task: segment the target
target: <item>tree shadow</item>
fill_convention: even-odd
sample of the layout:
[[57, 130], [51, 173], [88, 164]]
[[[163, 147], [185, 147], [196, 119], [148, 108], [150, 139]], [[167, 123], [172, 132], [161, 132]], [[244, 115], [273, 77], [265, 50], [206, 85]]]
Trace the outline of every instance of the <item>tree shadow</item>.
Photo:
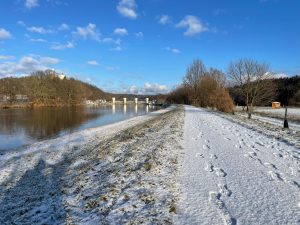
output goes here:
[[61, 191], [62, 185], [61, 179], [65, 172], [65, 167], [59, 164], [49, 165], [42, 159], [40, 159], [33, 169], [27, 171], [13, 187], [7, 189], [2, 195], [0, 199], [0, 224], [54, 224], [63, 223], [65, 216]]

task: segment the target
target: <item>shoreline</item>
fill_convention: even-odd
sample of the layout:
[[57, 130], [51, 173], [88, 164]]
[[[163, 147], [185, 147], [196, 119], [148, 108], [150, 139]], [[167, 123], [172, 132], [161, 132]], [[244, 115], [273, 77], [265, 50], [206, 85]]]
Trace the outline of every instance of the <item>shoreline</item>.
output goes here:
[[181, 142], [184, 109], [174, 106], [167, 109], [159, 110], [143, 116], [133, 118], [113, 124], [98, 128], [93, 128], [80, 132], [75, 133], [64, 139], [60, 138], [37, 144], [20, 152], [8, 153], [0, 157], [0, 201], [1, 205], [0, 216], [0, 222], [41, 223], [92, 223], [98, 221], [126, 223], [137, 223], [153, 221], [172, 221], [172, 217], [176, 210], [176, 201], [178, 192], [177, 181], [178, 158], [182, 149]]

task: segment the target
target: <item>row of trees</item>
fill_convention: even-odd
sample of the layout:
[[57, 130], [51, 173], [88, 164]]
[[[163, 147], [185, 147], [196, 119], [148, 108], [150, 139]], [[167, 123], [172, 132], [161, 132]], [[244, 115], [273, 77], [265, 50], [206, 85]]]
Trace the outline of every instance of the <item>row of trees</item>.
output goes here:
[[207, 69], [201, 60], [195, 60], [187, 69], [186, 74], [183, 79], [183, 84], [168, 95], [168, 101], [172, 102], [197, 105], [203, 107], [211, 107], [226, 112], [231, 112], [233, 109], [233, 98], [235, 103], [246, 107], [250, 119], [253, 106], [262, 105], [270, 105], [271, 102], [280, 98], [279, 101], [286, 105], [290, 102], [295, 105], [300, 104], [300, 77], [275, 79], [268, 65], [251, 59], [240, 59], [240, 60], [230, 63], [226, 76], [222, 71], [214, 68]]
[[233, 109], [233, 102], [225, 86], [226, 82], [225, 75], [219, 70], [213, 68], [207, 69], [201, 60], [195, 60], [187, 69], [186, 75], [183, 80], [183, 84], [175, 90], [168, 95], [167, 100], [170, 102], [189, 104], [196, 105], [202, 107], [208, 107], [215, 108], [221, 111], [227, 112], [231, 112]]

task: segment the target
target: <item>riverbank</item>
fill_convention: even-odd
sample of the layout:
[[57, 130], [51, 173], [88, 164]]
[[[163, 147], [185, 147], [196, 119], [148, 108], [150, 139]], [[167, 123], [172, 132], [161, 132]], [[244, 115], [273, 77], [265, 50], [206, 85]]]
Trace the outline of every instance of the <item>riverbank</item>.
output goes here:
[[21, 223], [41, 223], [50, 224], [57, 223], [96, 224], [100, 222], [104, 224], [118, 223], [127, 224], [134, 224], [160, 222], [171, 223], [173, 214], [176, 213], [176, 203], [178, 191], [177, 173], [178, 159], [182, 151], [181, 143], [184, 110], [172, 107], [168, 109], [154, 112], [149, 114], [99, 128], [94, 128], [75, 133], [58, 139], [37, 143], [20, 152], [9, 152], [0, 156], [0, 224]]

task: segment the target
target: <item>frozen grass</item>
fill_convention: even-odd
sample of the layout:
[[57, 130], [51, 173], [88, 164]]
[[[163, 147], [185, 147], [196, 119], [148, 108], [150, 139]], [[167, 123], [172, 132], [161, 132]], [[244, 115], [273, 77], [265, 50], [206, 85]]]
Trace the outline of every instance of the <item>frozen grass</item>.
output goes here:
[[43, 142], [18, 152], [8, 152], [0, 157], [0, 224], [136, 224], [171, 223], [172, 215], [176, 212], [177, 178], [178, 157], [182, 151], [181, 142], [184, 110], [165, 110], [100, 128], [79, 132], [68, 137]]

